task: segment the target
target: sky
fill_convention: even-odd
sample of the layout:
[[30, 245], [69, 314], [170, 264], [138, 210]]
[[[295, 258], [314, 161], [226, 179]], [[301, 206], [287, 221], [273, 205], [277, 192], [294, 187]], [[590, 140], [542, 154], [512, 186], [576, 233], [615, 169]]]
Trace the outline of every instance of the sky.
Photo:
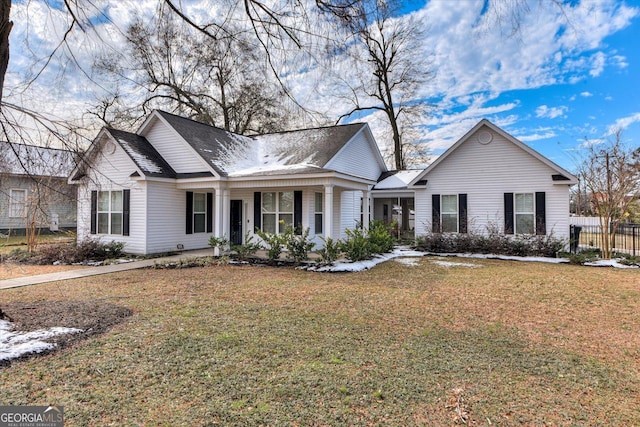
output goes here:
[[[622, 130], [624, 141], [633, 148], [640, 145], [640, 1], [604, 0], [570, 1], [560, 7], [548, 0], [530, 0], [515, 34], [507, 21], [500, 21], [487, 12], [484, 1], [468, 0], [407, 1], [396, 19], [412, 19], [427, 30], [422, 45], [412, 54], [428, 60], [433, 77], [414, 93], [415, 100], [426, 101], [431, 107], [420, 128], [419, 141], [427, 144], [433, 155], [440, 155], [484, 117], [567, 170], [574, 171], [587, 143], [595, 143], [611, 138], [616, 129]], [[97, 85], [89, 81], [91, 54], [117, 51], [122, 38], [110, 23], [123, 28], [135, 14], [155, 13], [157, 0], [121, 1], [96, 0], [102, 14], [92, 19], [102, 40], [81, 35], [71, 40], [76, 60], [83, 65], [81, 70], [67, 62], [51, 63], [29, 87], [20, 83], [37, 73], [44, 63], [45, 54], [56, 47], [68, 19], [64, 13], [40, 7], [40, 0], [17, 0], [12, 7], [11, 57], [6, 85], [10, 102], [32, 105], [57, 117], [88, 120], [86, 112], [109, 85]], [[337, 116], [348, 110], [350, 106], [331, 96], [332, 90], [317, 90], [322, 84], [331, 85], [327, 71], [316, 67], [287, 68], [286, 80], [301, 103]], [[180, 4], [198, 19], [221, 13], [216, 2], [183, 0]], [[362, 114], [351, 120], [368, 121], [381, 147], [386, 139], [380, 114]], [[334, 74], [349, 75], [352, 71], [341, 58], [336, 58]], [[110, 47], [106, 48], [101, 43], [108, 38]]]

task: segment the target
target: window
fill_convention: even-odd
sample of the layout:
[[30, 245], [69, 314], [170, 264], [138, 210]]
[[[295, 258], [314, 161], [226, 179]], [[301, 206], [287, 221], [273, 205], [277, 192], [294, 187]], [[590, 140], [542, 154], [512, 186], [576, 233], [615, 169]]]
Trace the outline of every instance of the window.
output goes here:
[[193, 233], [202, 233], [206, 231], [206, 193], [193, 193]]
[[123, 191], [99, 191], [97, 194], [97, 234], [108, 234], [119, 235], [123, 234]]
[[458, 232], [458, 195], [441, 195], [441, 212], [442, 232]]
[[27, 189], [11, 189], [10, 192], [10, 209], [9, 207], [10, 217], [22, 218], [26, 216], [26, 211]]
[[323, 234], [323, 193], [315, 193], [315, 234]]
[[263, 192], [261, 204], [262, 226], [262, 230], [267, 233], [284, 233], [287, 227], [292, 227], [294, 219], [294, 192]]
[[534, 234], [535, 226], [535, 218], [534, 197], [533, 193], [515, 193], [515, 234]]

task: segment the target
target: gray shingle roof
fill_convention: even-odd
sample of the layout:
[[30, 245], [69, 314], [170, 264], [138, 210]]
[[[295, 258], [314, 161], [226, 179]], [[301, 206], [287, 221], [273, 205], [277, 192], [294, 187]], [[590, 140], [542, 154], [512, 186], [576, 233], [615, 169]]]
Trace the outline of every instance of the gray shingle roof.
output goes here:
[[49, 176], [62, 178], [68, 176], [76, 165], [75, 161], [76, 157], [72, 151], [44, 147], [21, 144], [11, 144], [7, 142], [0, 142], [0, 173], [16, 175]]
[[221, 176], [241, 176], [312, 173], [322, 171], [324, 167], [348, 141], [366, 125], [361, 123], [300, 130], [253, 136], [243, 136], [162, 111], [157, 111], [205, 161]]
[[148, 141], [147, 139], [142, 136], [128, 132], [110, 128], [104, 129], [111, 134], [111, 135], [125, 151], [138, 167], [146, 176], [172, 178], [176, 178], [176, 173], [173, 169]]

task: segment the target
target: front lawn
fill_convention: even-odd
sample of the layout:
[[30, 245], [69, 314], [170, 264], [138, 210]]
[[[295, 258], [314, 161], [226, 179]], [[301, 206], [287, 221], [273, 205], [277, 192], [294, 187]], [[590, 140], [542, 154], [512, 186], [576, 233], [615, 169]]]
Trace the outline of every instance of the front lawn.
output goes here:
[[107, 304], [132, 310], [134, 314], [107, 332], [73, 344], [57, 352], [0, 367], [0, 404], [5, 405], [64, 405], [67, 425], [451, 425], [456, 423], [476, 425], [546, 424], [551, 425], [640, 425], [640, 278], [638, 271], [488, 260], [461, 260], [416, 259], [417, 266], [392, 260], [365, 272], [352, 274], [322, 274], [285, 268], [221, 266], [175, 270], [142, 270], [0, 291], [0, 306], [46, 300], [49, 307], [63, 300], [66, 306], [77, 307], [82, 303]]

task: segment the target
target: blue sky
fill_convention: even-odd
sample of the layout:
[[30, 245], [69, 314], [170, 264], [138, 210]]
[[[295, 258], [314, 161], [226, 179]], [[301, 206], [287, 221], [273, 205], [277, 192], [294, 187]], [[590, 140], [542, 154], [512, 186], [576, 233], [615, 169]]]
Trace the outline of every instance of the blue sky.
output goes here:
[[604, 1], [572, 2], [560, 10], [550, 2], [529, 2], [530, 12], [523, 20], [519, 35], [507, 37], [498, 33], [495, 22], [489, 22], [482, 35], [473, 31], [481, 24], [468, 18], [478, 15], [482, 2], [444, 1], [428, 1], [413, 13], [438, 22], [431, 25], [429, 40], [434, 40], [437, 71], [448, 73], [443, 77], [439, 76], [436, 83], [445, 86], [427, 91], [427, 98], [436, 106], [428, 123], [426, 137], [436, 154], [441, 153], [481, 118], [487, 118], [566, 169], [574, 170], [584, 150], [585, 140], [596, 142], [610, 137], [613, 129], [620, 128], [627, 143], [635, 147], [640, 146], [640, 2]]
[[[632, 146], [640, 146], [640, 1], [604, 0], [570, 1], [560, 8], [548, 0], [528, 0], [528, 11], [522, 17], [520, 31], [512, 36], [506, 35], [511, 30], [485, 13], [487, 3], [476, 0], [406, 0], [404, 12], [396, 19], [413, 19], [427, 30], [423, 45], [413, 54], [429, 59], [435, 78], [411, 95], [427, 101], [434, 107], [424, 119], [418, 141], [427, 145], [434, 155], [439, 155], [484, 117], [568, 170], [574, 170], [586, 138], [593, 142], [610, 137], [613, 128], [621, 128], [626, 141]], [[12, 11], [14, 29], [11, 35], [11, 58], [7, 84], [8, 101], [28, 105], [62, 118], [87, 118], [86, 112], [114, 81], [91, 82], [76, 68], [52, 63], [36, 82], [23, 91], [18, 89], [25, 76], [38, 70], [33, 64], [33, 58], [46, 58], [64, 32], [67, 17], [59, 10], [43, 8], [38, 0], [13, 2]], [[333, 71], [306, 64], [295, 54], [282, 65], [291, 90], [302, 104], [337, 117], [351, 108], [332, 96], [334, 82], [327, 77], [332, 74], [345, 79], [354, 73], [347, 60], [335, 58]], [[70, 41], [76, 58], [90, 74], [92, 54], [121, 51], [118, 31], [109, 31], [108, 24], [124, 29], [136, 13], [142, 15], [155, 13], [159, 0], [141, 0], [134, 2], [110, 1], [102, 11], [109, 15], [109, 20], [98, 14], [91, 19], [101, 40], [77, 32]], [[212, 15], [226, 14], [216, 0], [182, 0], [182, 4], [196, 21], [206, 21]], [[381, 147], [389, 139], [379, 113], [356, 117], [368, 121]]]

